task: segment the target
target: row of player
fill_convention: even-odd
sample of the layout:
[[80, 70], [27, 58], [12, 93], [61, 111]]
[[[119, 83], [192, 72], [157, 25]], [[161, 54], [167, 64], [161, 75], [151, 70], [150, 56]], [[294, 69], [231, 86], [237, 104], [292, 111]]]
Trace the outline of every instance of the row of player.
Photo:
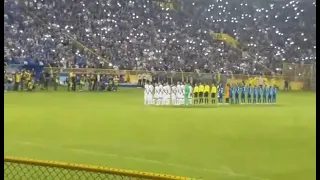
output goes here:
[[171, 104], [176, 105], [201, 104], [209, 104], [209, 97], [211, 97], [211, 103], [215, 104], [217, 99], [217, 103], [243, 104], [247, 103], [251, 104], [270, 103], [276, 103], [277, 91], [277, 87], [267, 86], [260, 86], [242, 85], [238, 84], [232, 85], [227, 84], [226, 86], [218, 85], [217, 87], [214, 83], [211, 87], [207, 84], [197, 84], [193, 87], [187, 83], [179, 83], [178, 81], [177, 85], [174, 84], [170, 86], [168, 83], [161, 84], [161, 83], [153, 85], [148, 83], [145, 84], [144, 89], [145, 87], [144, 95], [146, 105], [150, 104], [163, 105], [169, 105]]

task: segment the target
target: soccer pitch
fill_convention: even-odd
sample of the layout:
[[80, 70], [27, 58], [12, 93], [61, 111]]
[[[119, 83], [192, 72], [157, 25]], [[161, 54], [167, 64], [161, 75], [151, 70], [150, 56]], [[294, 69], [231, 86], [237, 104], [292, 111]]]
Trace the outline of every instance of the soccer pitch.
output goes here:
[[4, 150], [5, 156], [10, 156], [48, 160], [60, 161], [103, 166], [184, 176], [209, 180], [311, 180], [316, 178], [316, 94], [309, 92], [304, 93], [298, 92], [287, 93], [281, 91], [278, 96], [278, 105], [255, 105], [188, 107], [177, 107], [143, 106], [143, 91], [139, 89], [120, 89], [119, 92], [9, 92], [4, 94]]

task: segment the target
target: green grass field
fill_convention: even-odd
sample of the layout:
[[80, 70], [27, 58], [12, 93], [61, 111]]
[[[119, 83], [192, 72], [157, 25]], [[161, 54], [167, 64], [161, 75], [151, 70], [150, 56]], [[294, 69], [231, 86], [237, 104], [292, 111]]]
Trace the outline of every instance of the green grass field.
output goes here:
[[209, 180], [313, 180], [316, 176], [316, 93], [279, 93], [278, 98], [278, 105], [272, 106], [212, 106], [192, 108], [143, 106], [143, 91], [139, 89], [120, 89], [120, 92], [98, 92], [94, 93], [86, 92], [36, 92], [26, 93], [9, 92], [4, 94], [4, 138], [5, 156], [10, 156], [88, 164], [184, 176]]

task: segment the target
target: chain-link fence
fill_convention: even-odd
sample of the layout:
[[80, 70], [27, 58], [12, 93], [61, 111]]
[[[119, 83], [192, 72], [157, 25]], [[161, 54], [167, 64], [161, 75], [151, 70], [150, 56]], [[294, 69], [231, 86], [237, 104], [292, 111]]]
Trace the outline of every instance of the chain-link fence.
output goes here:
[[4, 157], [4, 179], [7, 180], [192, 180], [189, 178], [158, 174], [152, 173], [133, 171], [103, 167], [83, 165], [67, 163], [47, 161], [43, 161], [27, 159], [10, 157]]
[[300, 64], [284, 63], [283, 66], [282, 74], [285, 79], [289, 81], [302, 82], [303, 82], [305, 91], [306, 90], [315, 90], [316, 84], [316, 79], [315, 72], [316, 74], [316, 69], [314, 64]]
[[290, 77], [291, 77], [291, 80], [303, 80], [308, 79], [310, 80], [313, 74], [313, 65], [311, 64], [300, 64], [284, 63], [283, 66], [283, 76]]

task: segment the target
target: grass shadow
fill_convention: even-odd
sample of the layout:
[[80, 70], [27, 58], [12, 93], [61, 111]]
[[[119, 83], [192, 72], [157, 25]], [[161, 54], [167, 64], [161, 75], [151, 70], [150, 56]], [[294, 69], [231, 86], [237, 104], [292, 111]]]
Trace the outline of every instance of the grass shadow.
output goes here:
[[194, 108], [198, 109], [213, 108], [246, 108], [251, 107], [249, 108], [255, 107], [253, 108], [270, 107], [278, 107], [285, 106], [282, 104], [222, 104], [204, 105], [196, 105], [192, 104], [194, 105], [186, 105], [188, 106], [182, 105], [151, 105], [152, 107], [161, 108], [175, 108], [179, 109], [184, 108]]

